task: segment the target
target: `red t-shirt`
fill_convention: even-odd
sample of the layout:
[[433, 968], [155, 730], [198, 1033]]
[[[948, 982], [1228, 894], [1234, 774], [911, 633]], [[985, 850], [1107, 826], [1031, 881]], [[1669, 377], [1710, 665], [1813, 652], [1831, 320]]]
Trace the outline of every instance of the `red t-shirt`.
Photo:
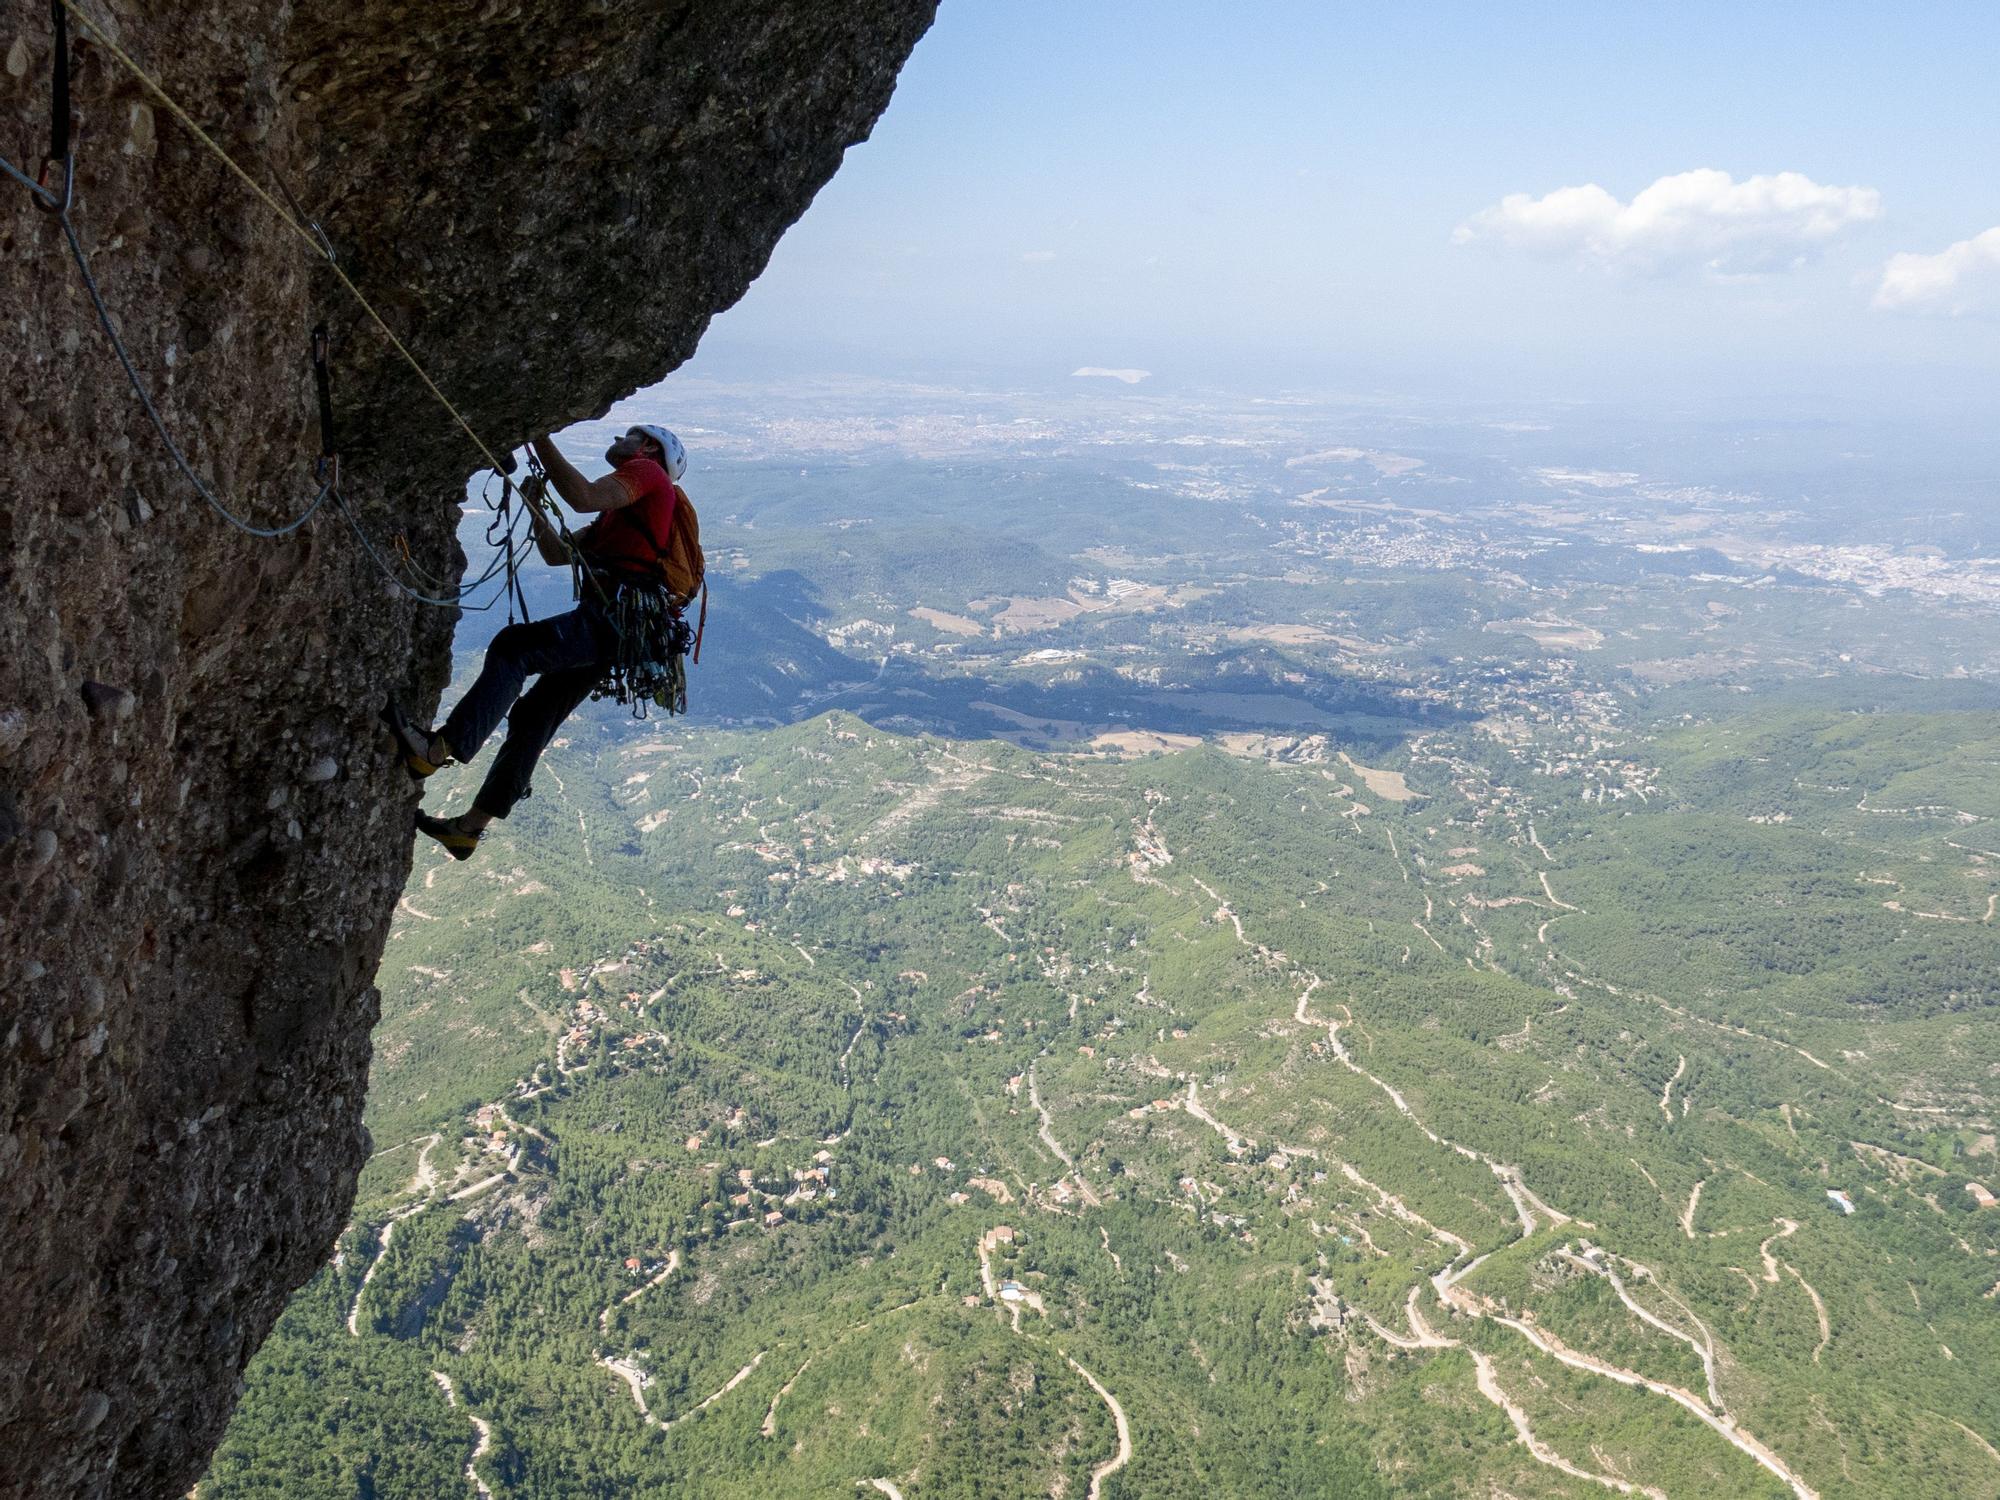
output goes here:
[[631, 497], [629, 504], [602, 514], [577, 535], [577, 544], [589, 562], [651, 574], [658, 569], [658, 560], [670, 537], [674, 510], [681, 496], [663, 468], [651, 459], [640, 455], [622, 463], [612, 473]]

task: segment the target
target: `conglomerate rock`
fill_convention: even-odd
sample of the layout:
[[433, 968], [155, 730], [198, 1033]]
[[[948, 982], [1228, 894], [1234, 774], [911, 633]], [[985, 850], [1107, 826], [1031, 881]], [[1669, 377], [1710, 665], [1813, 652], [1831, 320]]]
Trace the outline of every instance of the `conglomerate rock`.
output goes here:
[[[96, 325], [55, 223], [0, 181], [0, 1289], [0, 1495], [182, 1494], [220, 1436], [243, 1368], [292, 1290], [321, 1265], [345, 1219], [368, 1141], [360, 1122], [379, 954], [410, 860], [412, 791], [372, 724], [385, 691], [427, 712], [447, 676], [452, 613], [415, 604], [385, 583], [330, 510], [285, 541], [254, 540], [222, 524], [174, 473]], [[326, 227], [343, 265], [489, 445], [592, 415], [686, 359], [712, 314], [742, 294], [778, 238], [879, 114], [935, 0], [452, 0], [255, 5], [242, 0], [88, 0], [86, 11], [263, 184], [283, 183]], [[318, 435], [306, 341], [314, 323], [330, 323], [344, 495], [385, 547], [398, 532], [431, 574], [457, 576], [456, 508], [479, 453], [305, 247], [81, 26], [72, 24], [71, 74], [80, 135], [74, 222], [139, 368], [195, 467], [240, 511], [269, 526], [307, 500]], [[47, 139], [53, 43], [47, 8], [22, 2], [0, 24], [0, 152], [17, 162]]]

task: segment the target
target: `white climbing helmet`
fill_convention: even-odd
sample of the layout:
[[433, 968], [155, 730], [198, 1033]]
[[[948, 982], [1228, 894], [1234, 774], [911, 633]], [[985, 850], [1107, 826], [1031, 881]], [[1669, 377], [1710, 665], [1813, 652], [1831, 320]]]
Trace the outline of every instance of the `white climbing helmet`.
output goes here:
[[647, 435], [659, 444], [663, 453], [663, 465], [670, 479], [677, 482], [686, 471], [687, 459], [685, 448], [676, 435], [665, 427], [653, 424], [636, 424], [634, 429]]

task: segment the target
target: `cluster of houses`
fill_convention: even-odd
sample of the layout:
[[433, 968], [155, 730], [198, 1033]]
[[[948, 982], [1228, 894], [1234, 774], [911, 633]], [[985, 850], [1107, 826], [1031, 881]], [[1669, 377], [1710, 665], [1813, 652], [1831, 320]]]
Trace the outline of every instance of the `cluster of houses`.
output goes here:
[[[579, 1063], [574, 1060], [587, 1053], [603, 1027], [611, 1018], [604, 1008], [588, 999], [579, 999], [575, 1005], [570, 1026], [558, 1037], [555, 1060], [556, 1073], [561, 1077], [590, 1066], [587, 1061]], [[653, 1031], [628, 1033], [620, 1042], [621, 1049], [630, 1054], [653, 1043], [665, 1044], [670, 1040], [664, 1033]], [[628, 992], [622, 1008], [637, 1014], [645, 1003], [637, 992]]]
[[507, 1123], [503, 1108], [498, 1103], [489, 1103], [479, 1107], [473, 1114], [473, 1124], [476, 1135], [488, 1137], [486, 1143], [490, 1148], [504, 1150], [507, 1143]]
[[[617, 1024], [619, 1011], [632, 1018], [643, 1018], [646, 1007], [665, 993], [664, 986], [648, 995], [629, 989], [619, 995], [612, 991], [610, 977], [632, 973], [638, 960], [652, 953], [650, 945], [641, 941], [617, 960], [600, 960], [583, 973], [567, 967], [558, 972], [558, 979], [565, 992], [579, 995], [572, 1004], [568, 1026], [557, 1038], [554, 1065], [558, 1079], [591, 1066], [587, 1060], [581, 1062], [606, 1026]], [[653, 1044], [670, 1045], [672, 1040], [662, 1031], [639, 1030], [622, 1037], [619, 1046], [628, 1055]], [[524, 1094], [536, 1092], [551, 1081], [546, 1075], [546, 1064], [539, 1064], [530, 1085], [523, 1090]], [[600, 988], [599, 998], [594, 999], [586, 992], [593, 986]]]
[[[1004, 1249], [1011, 1251], [1021, 1243], [1020, 1237], [1011, 1225], [1002, 1224], [991, 1228], [981, 1237], [977, 1247], [986, 1294], [1007, 1307], [1018, 1324], [1021, 1312], [1026, 1309], [1047, 1315], [1042, 1295], [1014, 1277], [996, 1276], [991, 1259], [995, 1252]], [[974, 1292], [963, 1297], [964, 1306], [975, 1307], [984, 1299]]]
[[832, 883], [845, 883], [856, 876], [881, 878], [902, 882], [915, 872], [917, 866], [880, 857], [842, 855], [832, 863], [808, 865], [805, 872], [807, 876]]
[[820, 1149], [809, 1166], [791, 1169], [787, 1177], [766, 1177], [760, 1182], [755, 1168], [741, 1167], [736, 1171], [737, 1191], [729, 1195], [728, 1204], [737, 1214], [725, 1226], [732, 1229], [760, 1220], [764, 1228], [777, 1228], [801, 1205], [823, 1198], [828, 1201], [837, 1199], [837, 1190], [830, 1185], [834, 1162], [831, 1151]]

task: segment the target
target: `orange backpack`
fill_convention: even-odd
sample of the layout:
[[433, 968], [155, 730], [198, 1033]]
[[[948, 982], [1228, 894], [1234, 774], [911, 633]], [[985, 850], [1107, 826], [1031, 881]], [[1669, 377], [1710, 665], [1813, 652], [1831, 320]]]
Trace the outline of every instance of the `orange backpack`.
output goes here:
[[685, 492], [675, 486], [676, 497], [665, 545], [656, 547], [668, 595], [677, 608], [684, 608], [700, 593], [705, 593], [705, 557], [699, 541], [698, 517]]
[[701, 604], [692, 642], [691, 659], [698, 664], [706, 617], [707, 594], [705, 579], [705, 557], [699, 541], [698, 517], [685, 492], [675, 485], [676, 503], [673, 507], [666, 546], [660, 550], [660, 562], [670, 600], [676, 609], [685, 609], [699, 592]]

